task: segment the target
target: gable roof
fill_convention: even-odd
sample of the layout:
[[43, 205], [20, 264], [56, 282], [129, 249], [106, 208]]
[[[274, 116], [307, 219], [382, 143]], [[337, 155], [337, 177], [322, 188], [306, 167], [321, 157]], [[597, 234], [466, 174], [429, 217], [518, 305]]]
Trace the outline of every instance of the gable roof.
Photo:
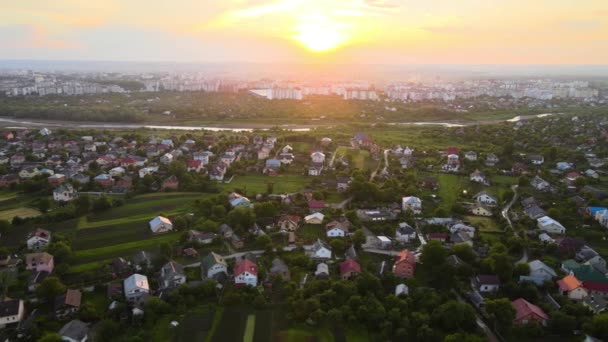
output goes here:
[[234, 273], [235, 277], [245, 272], [248, 272], [256, 276], [257, 276], [258, 271], [257, 266], [254, 262], [248, 259], [244, 259], [238, 263], [235, 267]]
[[536, 260], [529, 262], [530, 271], [531, 273], [542, 270], [554, 277], [557, 276], [556, 272], [550, 267], [546, 265], [546, 264], [539, 260]]
[[351, 272], [361, 273], [361, 268], [358, 262], [357, 262], [353, 259], [347, 259], [347, 260], [341, 263], [340, 266], [340, 273], [343, 274]]
[[582, 283], [573, 275], [568, 275], [563, 278], [557, 282], [558, 285], [561, 291], [568, 291], [568, 292], [576, 289], [580, 287], [582, 287]]
[[80, 341], [84, 339], [87, 335], [89, 331], [88, 325], [80, 320], [72, 320], [64, 325], [58, 333], [63, 337], [67, 337], [73, 340]]
[[532, 314], [545, 320], [549, 318], [545, 312], [539, 307], [533, 304], [522, 298], [518, 298], [511, 303], [516, 312], [516, 316], [515, 319], [518, 320], [524, 319]]

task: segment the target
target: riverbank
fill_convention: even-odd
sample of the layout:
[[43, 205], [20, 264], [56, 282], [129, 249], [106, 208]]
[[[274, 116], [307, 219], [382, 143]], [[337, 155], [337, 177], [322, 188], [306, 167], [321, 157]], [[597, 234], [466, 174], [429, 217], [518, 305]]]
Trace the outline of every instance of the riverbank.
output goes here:
[[[279, 128], [287, 130], [304, 132], [319, 127], [330, 127], [339, 126], [339, 123], [324, 123], [304, 125], [298, 124], [285, 124], [281, 125], [260, 123], [226, 122], [216, 123], [207, 123], [199, 125], [170, 125], [154, 123], [155, 122], [137, 124], [135, 123], [121, 123], [117, 122], [113, 123], [101, 122], [79, 122], [56, 120], [39, 120], [17, 119], [2, 117], [0, 120], [0, 127], [10, 129], [49, 128], [72, 129], [142, 129], [177, 130], [193, 131], [197, 130], [218, 131], [249, 132], [256, 130], [268, 130], [274, 128]], [[488, 124], [496, 124], [506, 122], [514, 122], [531, 119], [544, 118], [563, 113], [546, 113], [544, 114], [515, 116], [509, 119], [499, 120], [458, 121], [448, 122], [431, 122], [427, 121], [411, 122], [393, 122], [384, 124], [396, 126], [400, 125], [409, 126], [428, 126], [461, 127]], [[370, 126], [381, 123], [371, 123]], [[365, 121], [359, 124], [367, 124]]]

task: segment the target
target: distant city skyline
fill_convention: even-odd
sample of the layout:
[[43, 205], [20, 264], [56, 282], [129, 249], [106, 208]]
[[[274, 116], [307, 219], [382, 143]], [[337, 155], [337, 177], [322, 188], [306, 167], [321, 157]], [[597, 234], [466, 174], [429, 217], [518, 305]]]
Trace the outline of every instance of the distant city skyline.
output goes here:
[[506, 1], [496, 0], [481, 1], [471, 0], [456, 1], [432, 0], [423, 2], [368, 0], [257, 0], [253, 1], [237, 0], [210, 1], [176, 0], [171, 2], [143, 0], [119, 1], [115, 0], [95, 1], [56, 0], [48, 1], [22, 0], [0, 4], [0, 54], [1, 60], [59, 60], [227, 63], [241, 62], [260, 63], [361, 64], [376, 65], [443, 64], [478, 64], [602, 65], [608, 62], [608, 3], [602, 0], [573, 1], [569, 0]]

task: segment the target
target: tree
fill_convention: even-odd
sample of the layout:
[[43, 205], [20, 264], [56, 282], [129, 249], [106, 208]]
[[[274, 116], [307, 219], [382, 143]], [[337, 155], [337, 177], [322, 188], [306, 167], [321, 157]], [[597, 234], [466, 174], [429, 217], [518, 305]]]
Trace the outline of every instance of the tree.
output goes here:
[[56, 277], [49, 277], [44, 279], [36, 289], [37, 296], [45, 299], [52, 304], [55, 297], [62, 294], [66, 291], [66, 286]]
[[352, 244], [353, 243], [356, 247], [357, 248], [361, 248], [361, 245], [365, 243], [366, 242], [366, 238], [365, 233], [361, 230], [357, 230], [351, 237]]
[[160, 251], [160, 255], [166, 260], [170, 260], [172, 257], [173, 253], [173, 249], [169, 242], [162, 242], [159, 246]]
[[520, 176], [518, 179], [518, 186], [520, 187], [524, 187], [530, 184], [530, 183], [527, 177], [523, 176]]
[[492, 315], [494, 319], [500, 330], [504, 332], [509, 330], [511, 327], [515, 318], [516, 312], [508, 298], [500, 298], [498, 299], [490, 299], [485, 302], [485, 309], [488, 314]]
[[515, 267], [514, 271], [513, 272], [516, 279], [520, 277], [518, 276], [526, 276], [530, 274], [530, 269], [529, 264], [525, 263], [518, 263]]
[[263, 202], [261, 203], [256, 203], [254, 209], [256, 216], [260, 218], [265, 217], [274, 217], [277, 215], [278, 211], [277, 207], [276, 207], [275, 203], [271, 202]]
[[182, 230], [188, 227], [188, 221], [183, 216], [179, 216], [173, 219], [173, 225], [177, 231]]
[[6, 220], [2, 219], [1, 221], [0, 219], [0, 234], [4, 234], [8, 232], [10, 230], [11, 226], [10, 222]]
[[243, 231], [247, 229], [252, 226], [255, 222], [256, 216], [253, 210], [249, 208], [238, 208], [231, 210], [228, 214], [226, 218], [227, 223], [232, 226], [235, 230], [237, 229]]
[[36, 206], [41, 212], [45, 213], [50, 209], [51, 205], [50, 199], [45, 197], [43, 198], [41, 198], [37, 201]]
[[476, 256], [476, 255], [472, 247], [466, 244], [457, 244], [452, 247], [452, 252], [461, 259], [465, 262], [471, 264], [475, 262]]
[[82, 195], [77, 198], [74, 202], [74, 203], [76, 210], [76, 215], [80, 216], [85, 214], [90, 210], [91, 204], [90, 197], [85, 195]]
[[577, 323], [575, 317], [566, 314], [560, 311], [557, 311], [551, 314], [550, 328], [552, 332], [564, 336], [569, 335], [577, 328]]
[[267, 234], [263, 235], [257, 236], [255, 241], [256, 245], [263, 249], [267, 250], [272, 248], [272, 240]]
[[64, 241], [59, 241], [53, 242], [48, 246], [48, 252], [53, 256], [56, 263], [62, 262], [68, 260], [72, 254], [72, 250], [70, 246]]
[[332, 249], [334, 254], [338, 255], [342, 255], [346, 249], [346, 243], [340, 238], [334, 238], [330, 240], [330, 245]]
[[445, 332], [470, 331], [475, 331], [476, 323], [476, 317], [474, 309], [469, 305], [465, 303], [461, 303], [455, 300], [451, 300], [441, 305], [432, 312], [432, 321], [434, 322], [434, 326], [438, 327]]
[[103, 195], [96, 199], [93, 203], [93, 210], [96, 211], [103, 211], [109, 209], [112, 205], [111, 201], [107, 196]]
[[447, 256], [447, 251], [439, 241], [430, 241], [423, 246], [420, 261], [423, 265], [427, 265], [431, 266], [436, 265], [440, 265], [444, 264]]
[[443, 342], [481, 342], [485, 341], [485, 339], [477, 335], [470, 334], [464, 333], [457, 333], [449, 335], [448, 335], [444, 338]]
[[604, 340], [608, 339], [608, 314], [601, 314], [593, 317], [591, 321], [585, 325], [585, 331], [590, 335], [597, 338]]
[[211, 210], [211, 214], [214, 218], [219, 219], [221, 219], [225, 217], [226, 213], [226, 208], [222, 205], [214, 205]]

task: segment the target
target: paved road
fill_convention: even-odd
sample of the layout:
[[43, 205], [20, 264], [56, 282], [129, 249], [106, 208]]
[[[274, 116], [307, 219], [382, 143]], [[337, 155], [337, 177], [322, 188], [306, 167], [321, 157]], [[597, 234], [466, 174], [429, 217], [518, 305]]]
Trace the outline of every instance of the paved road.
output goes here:
[[329, 206], [333, 208], [339, 209], [343, 209], [347, 204], [351, 202], [353, 198], [351, 197], [350, 197], [339, 203], [330, 203]]
[[371, 248], [363, 248], [363, 251], [370, 253], [386, 255], [391, 256], [395, 256], [399, 255], [400, 252], [398, 251], [386, 250]]

